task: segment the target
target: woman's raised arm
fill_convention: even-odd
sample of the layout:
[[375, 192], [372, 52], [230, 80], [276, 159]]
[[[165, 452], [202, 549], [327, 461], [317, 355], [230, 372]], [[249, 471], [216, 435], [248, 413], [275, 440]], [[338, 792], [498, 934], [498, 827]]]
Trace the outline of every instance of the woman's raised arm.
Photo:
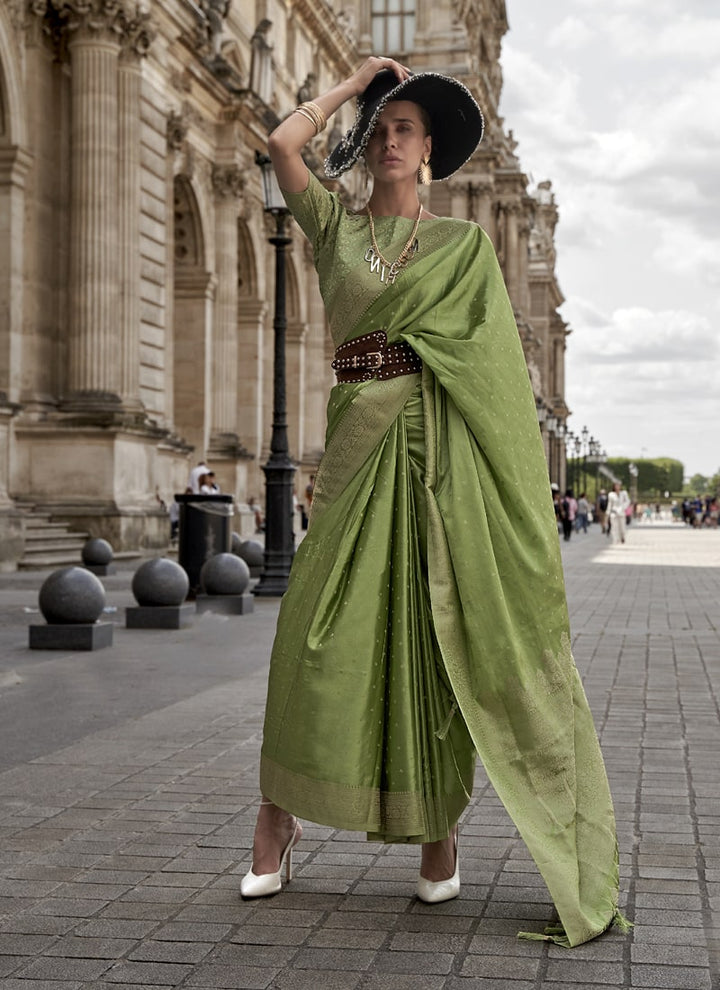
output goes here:
[[[299, 112], [292, 112], [268, 137], [268, 149], [280, 187], [287, 192], [295, 193], [304, 191], [307, 186], [307, 167], [302, 158], [301, 152], [306, 143], [318, 132], [309, 117]], [[358, 70], [345, 80], [313, 101], [327, 119], [346, 102], [363, 92], [378, 72], [383, 69], [391, 69], [402, 82], [410, 75], [410, 69], [392, 59], [370, 56]]]

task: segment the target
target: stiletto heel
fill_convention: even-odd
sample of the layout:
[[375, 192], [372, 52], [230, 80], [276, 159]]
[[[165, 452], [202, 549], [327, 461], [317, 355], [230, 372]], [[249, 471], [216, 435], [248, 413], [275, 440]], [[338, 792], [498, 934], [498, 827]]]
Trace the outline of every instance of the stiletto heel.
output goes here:
[[419, 899], [426, 903], [438, 903], [452, 899], [458, 896], [460, 889], [458, 843], [458, 835], [456, 830], [455, 835], [455, 868], [453, 876], [445, 880], [439, 881], [430, 881], [420, 875], [417, 882], [416, 892]]
[[286, 882], [289, 883], [292, 878], [292, 846], [288, 853], [286, 864]]
[[249, 899], [270, 896], [280, 892], [282, 888], [281, 874], [285, 864], [286, 881], [290, 882], [292, 875], [292, 850], [299, 840], [301, 835], [301, 829], [297, 818], [293, 817], [293, 833], [281, 855], [279, 866], [277, 872], [268, 874], [256, 875], [251, 868], [241, 881], [240, 894], [243, 899]]

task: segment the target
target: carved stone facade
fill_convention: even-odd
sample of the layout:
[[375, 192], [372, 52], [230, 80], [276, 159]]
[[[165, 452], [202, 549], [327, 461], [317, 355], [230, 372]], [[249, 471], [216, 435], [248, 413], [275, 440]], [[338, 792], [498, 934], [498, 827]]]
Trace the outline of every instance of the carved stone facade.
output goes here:
[[[5, 0], [0, 12], [0, 568], [13, 568], [23, 553], [25, 523], [39, 509], [112, 542], [115, 549], [161, 549], [167, 544], [168, 520], [158, 504], [185, 488], [189, 467], [204, 455], [210, 459], [222, 490], [234, 493], [239, 504], [264, 496], [260, 466], [267, 458], [272, 410], [272, 310], [274, 262], [254, 153], [265, 151], [268, 132], [301, 98], [323, 91], [350, 72], [371, 49], [372, 17], [370, 0], [346, 0], [342, 10], [305, 0], [160, 0]], [[532, 196], [497, 110], [501, 87], [500, 45], [507, 26], [502, 0], [417, 0], [412, 51], [401, 54], [417, 70], [431, 68], [457, 75], [475, 92], [487, 116], [487, 133], [479, 151], [457, 177], [432, 187], [429, 206], [436, 212], [478, 220], [499, 249], [539, 405], [565, 420], [563, 358], [567, 329], [556, 310], [562, 300], [555, 276], [553, 235], [557, 214], [549, 184]], [[298, 463], [297, 488], [302, 492], [322, 453], [331, 348], [308, 248], [296, 227], [288, 260], [287, 313], [288, 420], [292, 455]], [[350, 125], [354, 109], [347, 105], [308, 149], [308, 161], [319, 170], [329, 142]], [[339, 186], [348, 203], [362, 201], [361, 177], [351, 174]], [[565, 463], [548, 440], [550, 471], [561, 482]]]

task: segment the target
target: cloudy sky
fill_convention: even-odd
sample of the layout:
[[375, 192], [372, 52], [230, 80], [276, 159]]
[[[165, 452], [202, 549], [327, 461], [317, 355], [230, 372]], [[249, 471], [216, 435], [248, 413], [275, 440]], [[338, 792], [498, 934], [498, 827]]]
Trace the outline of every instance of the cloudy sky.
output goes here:
[[559, 209], [557, 274], [566, 299], [561, 312], [572, 328], [567, 350], [567, 399], [573, 413], [568, 425], [577, 433], [585, 424], [612, 456], [672, 456], [684, 462], [686, 474], [712, 474], [720, 468], [720, 4], [715, 0], [506, 0], [510, 30], [503, 42], [504, 93], [501, 110], [518, 143], [517, 153], [533, 184], [551, 178]]

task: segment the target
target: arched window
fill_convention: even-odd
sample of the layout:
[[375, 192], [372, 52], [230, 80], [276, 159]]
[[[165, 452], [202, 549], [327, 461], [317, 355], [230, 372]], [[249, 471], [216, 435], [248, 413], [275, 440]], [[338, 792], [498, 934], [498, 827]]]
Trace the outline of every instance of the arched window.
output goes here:
[[406, 53], [412, 50], [414, 46], [416, 0], [372, 0], [371, 11], [373, 49], [375, 53], [384, 55]]

